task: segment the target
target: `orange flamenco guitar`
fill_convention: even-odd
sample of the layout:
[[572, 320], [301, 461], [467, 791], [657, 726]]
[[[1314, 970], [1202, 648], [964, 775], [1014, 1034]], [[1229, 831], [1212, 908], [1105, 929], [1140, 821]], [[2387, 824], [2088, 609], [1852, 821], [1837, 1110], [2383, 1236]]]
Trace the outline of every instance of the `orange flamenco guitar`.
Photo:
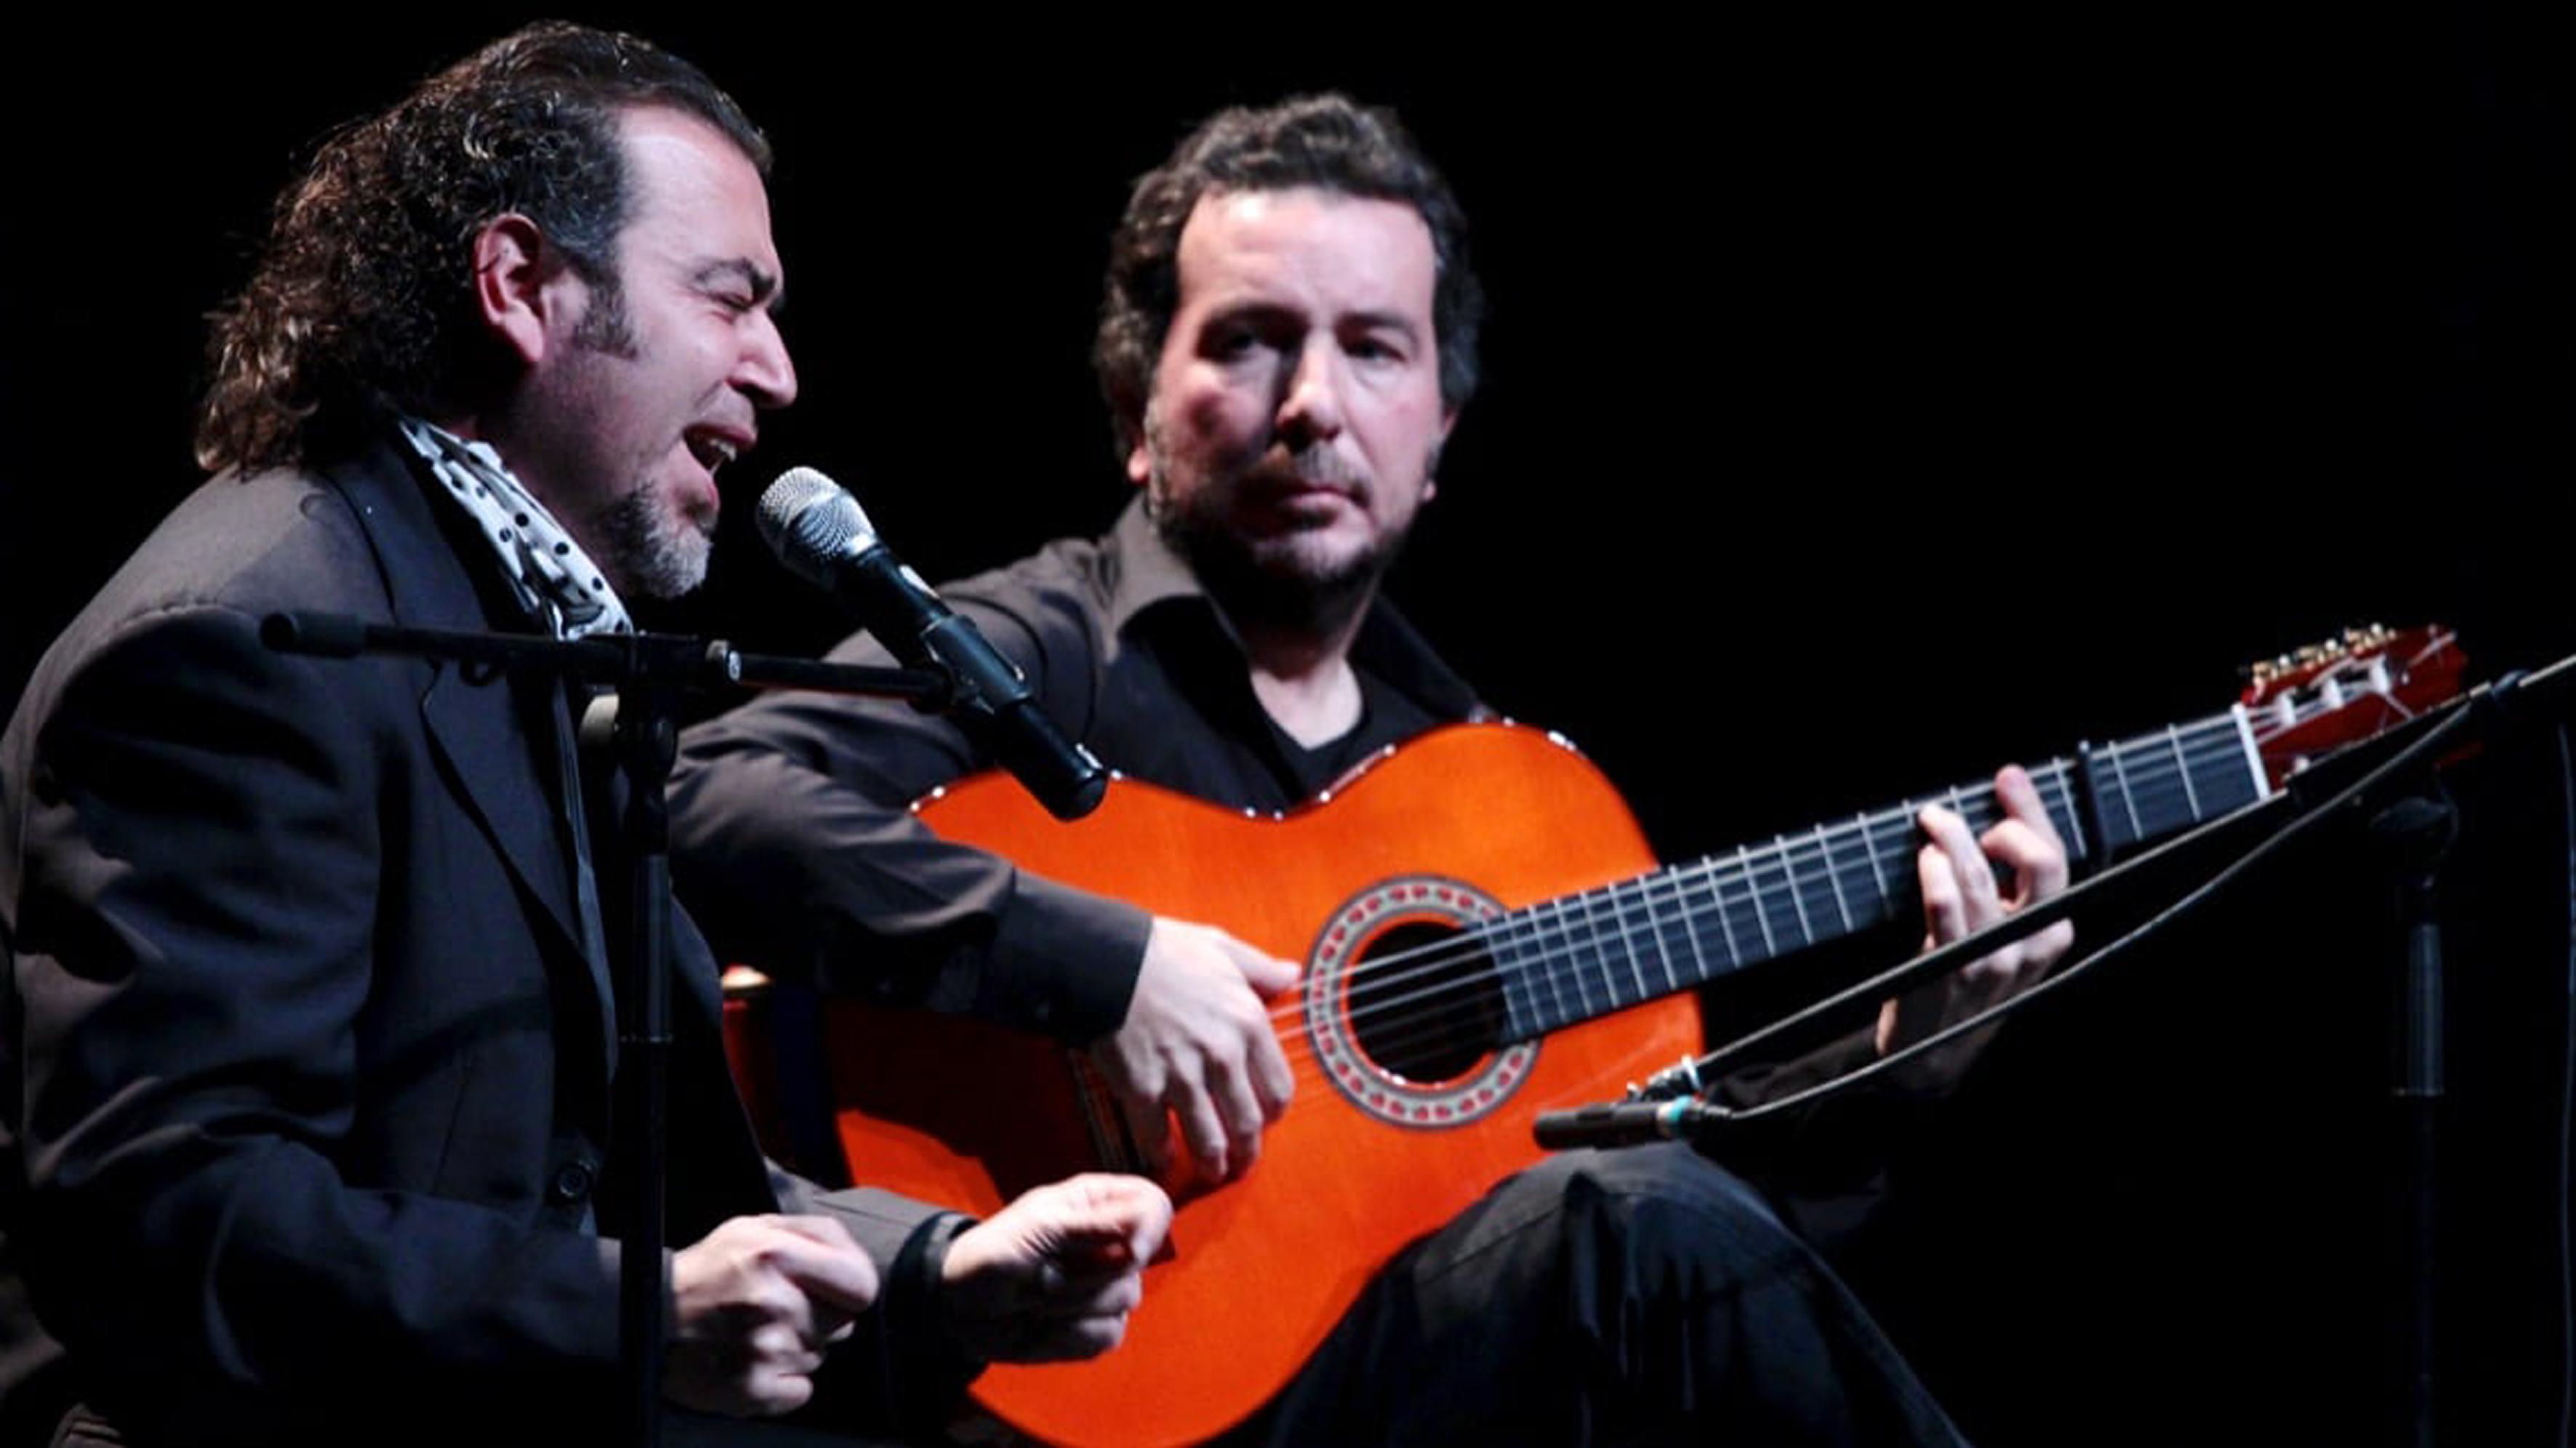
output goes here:
[[[1059, 824], [1002, 776], [972, 779], [923, 803], [919, 814], [942, 835], [998, 850], [1025, 868], [1178, 918], [1206, 920], [1305, 968], [1299, 987], [1273, 1005], [1297, 1091], [1250, 1174], [1226, 1187], [1184, 1195], [1123, 1347], [1089, 1364], [990, 1369], [974, 1388], [984, 1407], [1027, 1434], [1069, 1445], [1169, 1445], [1200, 1441], [1240, 1421], [1287, 1382], [1385, 1261], [1538, 1156], [1529, 1125], [1537, 1113], [1596, 1102], [1700, 1049], [1694, 984], [1914, 912], [1914, 813], [1937, 801], [1981, 828], [1999, 815], [1989, 786], [1965, 786], [1661, 870], [1627, 808], [1598, 772], [1555, 736], [1511, 725], [1463, 725], [1436, 731], [1384, 756], [1317, 802], [1285, 816], [1250, 816], [1123, 780], [1087, 820]], [[979, 1023], [832, 1003], [825, 1024], [840, 1141], [858, 1180], [985, 1213], [1026, 1189], [1088, 1168], [1137, 1169], [1118, 1115], [1079, 1053]], [[2078, 862], [2175, 831], [2264, 797], [2309, 756], [2384, 727], [2455, 691], [2461, 662], [2445, 631], [2364, 634], [2267, 667], [2228, 712], [2032, 768], [2042, 796]]]

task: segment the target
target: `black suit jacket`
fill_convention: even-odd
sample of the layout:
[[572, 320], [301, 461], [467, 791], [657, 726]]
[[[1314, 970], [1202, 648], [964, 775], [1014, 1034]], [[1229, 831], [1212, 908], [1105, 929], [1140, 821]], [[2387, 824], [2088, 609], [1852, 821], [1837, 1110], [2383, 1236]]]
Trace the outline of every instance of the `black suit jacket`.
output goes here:
[[[585, 949], [558, 748], [563, 709], [549, 687], [407, 660], [320, 661], [274, 654], [257, 639], [266, 612], [300, 607], [436, 628], [526, 627], [486, 558], [388, 447], [331, 466], [210, 481], [170, 517], [47, 654], [0, 749], [0, 920], [13, 966], [0, 1005], [0, 1157], [0, 1432], [14, 1442], [83, 1398], [139, 1439], [273, 1441], [290, 1437], [433, 1436], [466, 1422], [487, 1442], [498, 1393], [532, 1391], [531, 1439], [607, 1402], [614, 1380], [617, 1192], [607, 1187], [613, 1007], [597, 949]], [[779, 1202], [721, 1065], [714, 963], [680, 916], [670, 1207], [674, 1242]], [[931, 1211], [871, 1196], [838, 1203], [884, 1266]]]

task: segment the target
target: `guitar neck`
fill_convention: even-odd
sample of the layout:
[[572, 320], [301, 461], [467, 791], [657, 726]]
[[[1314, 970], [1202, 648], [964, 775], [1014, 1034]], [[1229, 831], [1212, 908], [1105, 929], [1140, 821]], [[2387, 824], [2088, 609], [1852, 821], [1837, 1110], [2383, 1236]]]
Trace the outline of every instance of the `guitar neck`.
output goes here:
[[[1508, 913], [1480, 927], [1503, 984], [1508, 1038], [1526, 1039], [1701, 984], [1751, 965], [1907, 918], [1921, 908], [1915, 861], [1920, 809], [1937, 804], [1958, 812], [1978, 834], [2004, 816], [1990, 781], [1933, 794]], [[2251, 719], [2240, 709], [2048, 762], [2028, 771], [2073, 863], [2116, 854], [2263, 799], [2271, 789]]]

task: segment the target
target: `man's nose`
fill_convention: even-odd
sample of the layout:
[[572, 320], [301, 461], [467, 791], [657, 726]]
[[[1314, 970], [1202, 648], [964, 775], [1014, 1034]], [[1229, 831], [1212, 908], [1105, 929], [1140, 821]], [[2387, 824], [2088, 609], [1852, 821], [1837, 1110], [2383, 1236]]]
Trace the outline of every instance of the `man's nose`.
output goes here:
[[782, 408], [790, 404], [797, 394], [797, 379], [791, 357], [773, 316], [764, 309], [756, 312], [733, 381], [736, 386], [751, 396], [756, 405], [767, 408]]
[[1297, 444], [1334, 437], [1343, 429], [1344, 420], [1342, 398], [1345, 382], [1339, 350], [1328, 336], [1311, 337], [1299, 351], [1293, 368], [1287, 376], [1277, 418], [1278, 430]]

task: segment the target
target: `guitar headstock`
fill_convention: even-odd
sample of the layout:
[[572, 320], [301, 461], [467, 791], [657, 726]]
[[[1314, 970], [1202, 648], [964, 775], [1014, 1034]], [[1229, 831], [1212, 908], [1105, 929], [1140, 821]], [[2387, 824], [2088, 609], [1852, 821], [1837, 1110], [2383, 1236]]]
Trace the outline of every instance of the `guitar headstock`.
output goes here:
[[2376, 625], [2252, 665], [2240, 702], [2250, 718], [2256, 743], [2275, 787], [2318, 756], [2340, 746], [2368, 738], [2459, 695], [2465, 660], [2450, 629], [2435, 625], [2397, 631]]

